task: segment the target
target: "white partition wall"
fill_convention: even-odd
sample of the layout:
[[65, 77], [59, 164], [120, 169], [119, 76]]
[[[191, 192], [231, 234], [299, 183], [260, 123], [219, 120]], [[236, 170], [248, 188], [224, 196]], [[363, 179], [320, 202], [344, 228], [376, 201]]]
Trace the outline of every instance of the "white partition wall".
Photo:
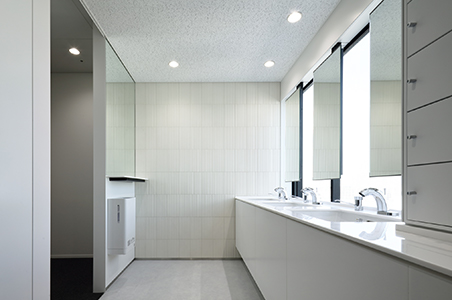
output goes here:
[[106, 191], [105, 181], [106, 173], [106, 76], [106, 70], [105, 39], [94, 26], [93, 31], [93, 115], [93, 209], [93, 292], [104, 292], [106, 287], [106, 261], [107, 257], [106, 252]]
[[0, 253], [0, 290], [2, 299], [20, 300], [33, 299], [37, 300], [50, 299], [50, 0], [8, 0], [2, 2], [0, 13], [0, 38], [2, 42], [0, 61], [1, 68], [0, 77], [0, 151], [0, 201], [2, 208], [0, 212], [0, 238], [2, 242]]

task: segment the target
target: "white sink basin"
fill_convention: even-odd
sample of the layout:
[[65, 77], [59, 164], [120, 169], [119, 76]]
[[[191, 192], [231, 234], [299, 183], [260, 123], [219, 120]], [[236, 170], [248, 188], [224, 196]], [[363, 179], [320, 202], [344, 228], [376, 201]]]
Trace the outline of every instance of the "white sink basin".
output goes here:
[[319, 219], [331, 222], [400, 222], [401, 220], [397, 218], [393, 217], [366, 213], [360, 212], [349, 211], [337, 210], [331, 210], [327, 211], [323, 210], [322, 211], [318, 210], [319, 211], [308, 211], [294, 212], [294, 216], [302, 217], [302, 215], [307, 216], [313, 217]]

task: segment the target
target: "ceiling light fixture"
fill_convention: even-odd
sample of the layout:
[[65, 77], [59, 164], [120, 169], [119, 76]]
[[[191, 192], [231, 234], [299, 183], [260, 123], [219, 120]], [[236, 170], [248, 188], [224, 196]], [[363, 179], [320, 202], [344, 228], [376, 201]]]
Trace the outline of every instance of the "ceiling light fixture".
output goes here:
[[173, 68], [177, 68], [179, 65], [179, 63], [175, 61], [171, 61], [170, 63], [169, 61], [169, 66]]
[[70, 47], [69, 52], [74, 55], [79, 55], [80, 53], [80, 51], [76, 48], [71, 48]]
[[270, 60], [264, 63], [265, 68], [266, 67], [269, 68], [274, 66], [275, 64], [275, 62], [271, 60]]
[[301, 19], [302, 15], [301, 12], [297, 11], [293, 12], [287, 17], [288, 22], [292, 23], [296, 23], [297, 22]]

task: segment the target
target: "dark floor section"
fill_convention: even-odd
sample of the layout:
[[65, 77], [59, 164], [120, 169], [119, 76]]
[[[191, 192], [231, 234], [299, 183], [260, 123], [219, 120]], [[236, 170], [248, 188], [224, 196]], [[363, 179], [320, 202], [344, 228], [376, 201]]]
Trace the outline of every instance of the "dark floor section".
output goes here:
[[51, 300], [98, 300], [102, 295], [102, 293], [98, 293], [94, 294], [92, 291], [93, 281], [93, 259], [89, 258], [81, 258], [77, 259], [51, 259]]

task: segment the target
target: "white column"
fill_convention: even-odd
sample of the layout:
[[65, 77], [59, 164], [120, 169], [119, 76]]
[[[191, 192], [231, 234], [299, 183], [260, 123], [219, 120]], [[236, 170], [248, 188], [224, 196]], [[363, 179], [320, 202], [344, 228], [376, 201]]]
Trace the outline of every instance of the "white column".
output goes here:
[[0, 238], [2, 245], [0, 252], [0, 289], [2, 299], [50, 299], [50, 0], [7, 0], [2, 2], [0, 13], [0, 38], [2, 45], [0, 52], [0, 130]]

